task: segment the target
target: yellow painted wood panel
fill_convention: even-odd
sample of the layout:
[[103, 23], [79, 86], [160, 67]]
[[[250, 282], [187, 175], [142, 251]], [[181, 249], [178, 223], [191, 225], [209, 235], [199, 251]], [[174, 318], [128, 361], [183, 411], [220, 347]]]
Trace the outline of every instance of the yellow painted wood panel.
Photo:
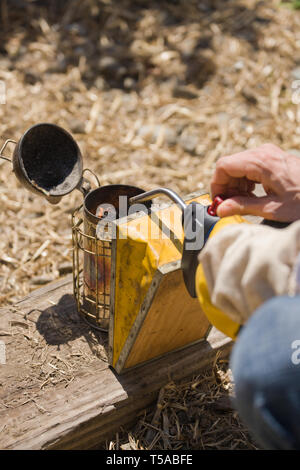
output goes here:
[[181, 270], [178, 269], [169, 273], [164, 276], [149, 311], [124, 367], [127, 368], [187, 345], [204, 337], [209, 327], [209, 322], [200, 307], [198, 300], [190, 297], [185, 287]]

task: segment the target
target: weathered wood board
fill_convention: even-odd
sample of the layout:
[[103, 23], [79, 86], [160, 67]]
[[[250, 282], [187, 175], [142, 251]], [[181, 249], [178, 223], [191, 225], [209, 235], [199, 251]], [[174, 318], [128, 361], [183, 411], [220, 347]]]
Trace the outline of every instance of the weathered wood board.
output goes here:
[[197, 373], [213, 361], [218, 350], [227, 355], [231, 346], [231, 341], [213, 328], [207, 341], [195, 344], [118, 376], [108, 365], [106, 352], [107, 344], [107, 335], [93, 330], [78, 316], [72, 294], [72, 280], [70, 276], [62, 280], [37, 290], [14, 306], [0, 309], [0, 339], [6, 346], [6, 364], [0, 364], [0, 449], [86, 449], [97, 448], [101, 442], [110, 437], [123, 425], [136, 421], [139, 413], [154, 401], [160, 388], [172, 379], [177, 380], [183, 379]]

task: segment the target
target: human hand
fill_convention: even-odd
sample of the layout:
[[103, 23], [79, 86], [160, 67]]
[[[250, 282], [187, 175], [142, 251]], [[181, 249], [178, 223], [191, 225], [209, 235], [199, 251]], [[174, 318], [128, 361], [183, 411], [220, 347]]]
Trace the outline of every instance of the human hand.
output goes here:
[[[262, 217], [266, 219], [286, 222], [290, 222], [300, 219], [300, 158], [285, 152], [273, 144], [265, 144], [255, 149], [246, 151], [229, 156], [222, 157], [218, 160], [211, 184], [212, 199], [218, 195], [226, 197], [225, 201], [218, 206], [217, 215], [223, 217], [238, 214], [244, 215], [249, 214]], [[258, 197], [253, 194], [255, 183], [261, 183], [267, 195]]]

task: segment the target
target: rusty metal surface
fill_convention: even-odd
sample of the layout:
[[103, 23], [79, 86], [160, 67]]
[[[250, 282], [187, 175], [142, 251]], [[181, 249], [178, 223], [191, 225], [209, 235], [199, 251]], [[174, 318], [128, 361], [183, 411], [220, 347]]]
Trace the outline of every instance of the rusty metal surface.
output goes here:
[[[110, 224], [109, 220], [105, 222], [101, 208], [101, 204], [110, 204], [115, 207], [117, 217], [119, 208], [119, 196], [126, 196], [128, 201], [130, 197], [144, 192], [141, 188], [124, 185], [108, 185], [94, 190], [89, 193], [84, 200], [84, 204], [73, 213], [72, 227], [73, 241], [73, 258], [74, 292], [78, 310], [89, 324], [97, 328], [108, 332], [109, 324], [111, 293], [111, 237]], [[99, 230], [99, 222], [103, 222], [104, 230], [102, 234]]]

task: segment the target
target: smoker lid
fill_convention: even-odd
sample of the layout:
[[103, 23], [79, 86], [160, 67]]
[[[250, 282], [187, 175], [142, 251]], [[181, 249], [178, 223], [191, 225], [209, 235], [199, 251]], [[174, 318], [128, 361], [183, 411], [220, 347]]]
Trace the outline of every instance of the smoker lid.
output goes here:
[[76, 142], [71, 135], [65, 130], [57, 125], [46, 123], [41, 123], [33, 126], [26, 131], [15, 150], [18, 168], [27, 182], [37, 191], [42, 193], [48, 197], [60, 197], [69, 193], [79, 186], [82, 180], [83, 168], [82, 156], [79, 148]]

